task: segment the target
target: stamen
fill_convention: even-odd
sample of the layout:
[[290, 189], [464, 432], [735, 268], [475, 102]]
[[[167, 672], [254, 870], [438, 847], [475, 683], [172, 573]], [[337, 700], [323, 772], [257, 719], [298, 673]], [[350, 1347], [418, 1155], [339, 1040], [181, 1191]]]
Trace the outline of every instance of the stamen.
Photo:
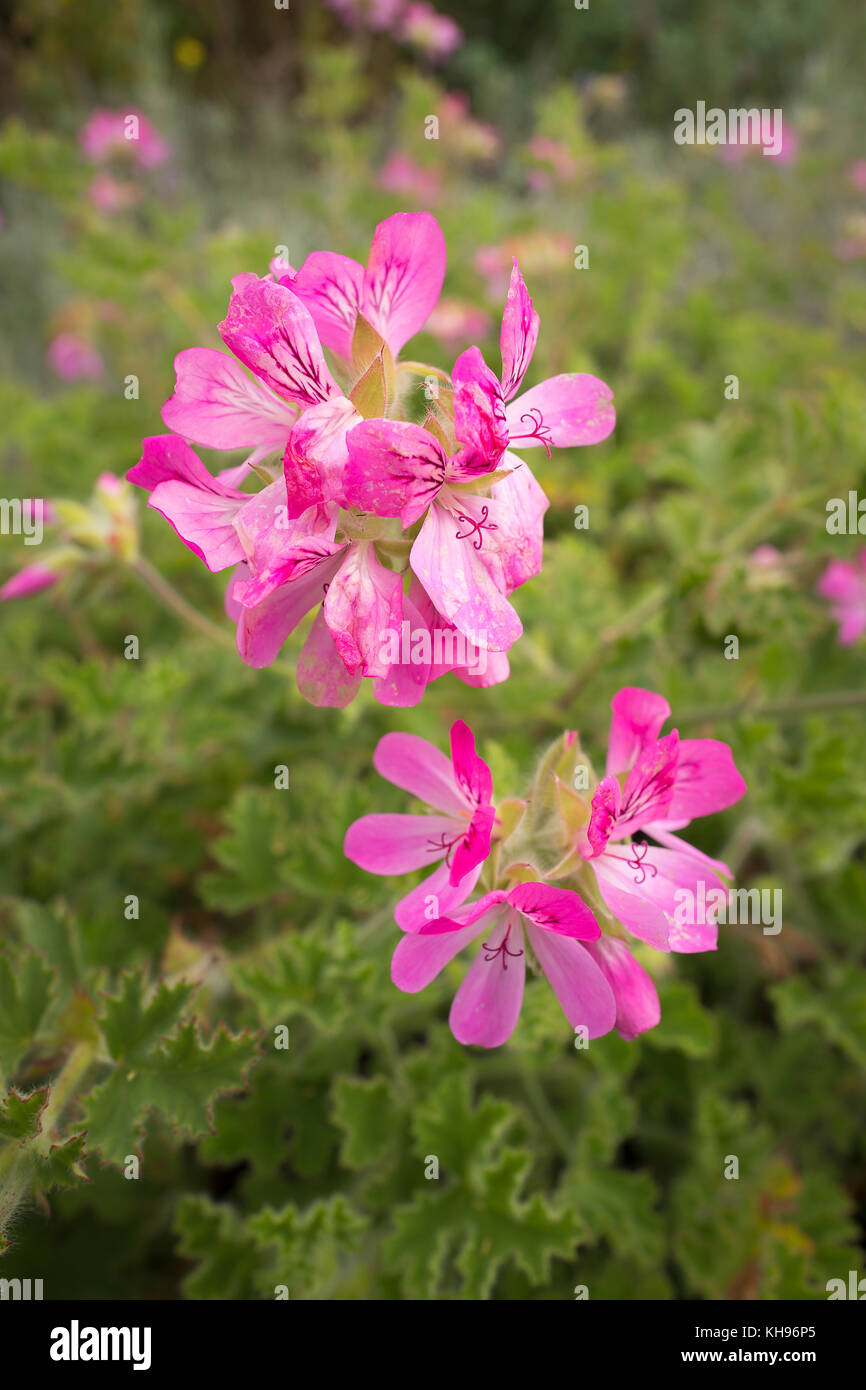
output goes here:
[[489, 506], [484, 504], [481, 511], [481, 520], [477, 521], [465, 513], [458, 513], [459, 521], [466, 524], [470, 529], [464, 534], [459, 531], [455, 533], [455, 538], [459, 540], [474, 538], [472, 542], [473, 548], [478, 551], [482, 550], [483, 540], [482, 531], [487, 530], [491, 531], [498, 529], [498, 525], [487, 520], [489, 513]]

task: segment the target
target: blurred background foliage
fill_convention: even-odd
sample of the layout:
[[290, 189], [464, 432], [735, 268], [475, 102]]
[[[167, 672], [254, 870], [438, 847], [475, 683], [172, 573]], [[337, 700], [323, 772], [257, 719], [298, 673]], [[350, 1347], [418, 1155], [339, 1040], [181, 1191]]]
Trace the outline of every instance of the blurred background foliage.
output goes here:
[[[863, 765], [864, 646], [841, 648], [814, 583], [830, 558], [853, 558], [859, 538], [827, 535], [825, 501], [866, 487], [866, 194], [855, 172], [864, 147], [863, 9], [852, 0], [752, 0], [705, 8], [674, 0], [612, 6], [448, 0], [467, 41], [438, 66], [386, 35], [351, 31], [319, 0], [262, 4], [25, 0], [1, 21], [0, 274], [7, 330], [0, 353], [4, 496], [87, 499], [99, 473], [125, 473], [173, 387], [172, 356], [191, 344], [216, 346], [233, 273], [264, 269], [279, 244], [296, 266], [317, 247], [364, 257], [375, 223], [399, 208], [429, 207], [448, 238], [447, 299], [488, 316], [464, 335], [418, 337], [412, 356], [446, 365], [473, 340], [493, 363], [508, 259], [516, 252], [543, 323], [530, 383], [560, 370], [593, 370], [614, 387], [619, 426], [605, 445], [543, 460], [538, 472], [551, 498], [543, 574], [516, 597], [525, 628], [507, 685], [475, 692], [447, 677], [415, 711], [386, 711], [366, 694], [345, 712], [311, 709], [294, 689], [295, 638], [272, 670], [248, 671], [229, 649], [221, 585], [136, 498], [143, 553], [182, 598], [224, 631], [224, 646], [161, 605], [140, 567], [104, 553], [49, 592], [1, 607], [0, 1084], [13, 1087], [0, 1118], [0, 1175], [17, 1197], [2, 1274], [43, 1277], [46, 1296], [270, 1298], [282, 1283], [294, 1298], [574, 1298], [732, 1298], [825, 1297], [825, 1281], [864, 1267], [866, 1065], [866, 777]], [[652, 960], [662, 999], [662, 1025], [631, 1045], [612, 1035], [579, 1052], [546, 984], [532, 979], [514, 1040], [493, 1055], [459, 1048], [445, 1025], [455, 974], [410, 998], [389, 984], [396, 885], [369, 878], [342, 858], [342, 834], [358, 814], [408, 806], [371, 771], [372, 748], [387, 729], [410, 729], [442, 745], [456, 716], [475, 728], [500, 796], [518, 794], [547, 740], [571, 726], [601, 762], [612, 694], [625, 683], [663, 691], [682, 734], [728, 739], [750, 788], [741, 805], [694, 828], [697, 844], [732, 864], [742, 885], [783, 889], [784, 931], [728, 926], [715, 954]], [[672, 111], [696, 104], [782, 106], [798, 147], [785, 162], [672, 143]], [[93, 108], [142, 110], [171, 148], [154, 171], [115, 170], [128, 203], [101, 206], [76, 137]], [[104, 367], [89, 380], [59, 380], [47, 353], [62, 332], [98, 351]], [[2, 579], [39, 553], [2, 536]], [[124, 1158], [141, 1149], [141, 1178], [124, 1180]], [[427, 115], [440, 115], [440, 140], [424, 139]], [[289, 1026], [289, 1050], [273, 1049], [275, 1026]], [[423, 1178], [428, 1154], [440, 1159], [440, 1181]], [[123, 659], [129, 633], [139, 636], [140, 660]], [[290, 768], [290, 790], [273, 788], [279, 764]], [[739, 1181], [723, 1178], [729, 1154], [740, 1159]], [[574, 269], [575, 246], [589, 248], [589, 268]]]

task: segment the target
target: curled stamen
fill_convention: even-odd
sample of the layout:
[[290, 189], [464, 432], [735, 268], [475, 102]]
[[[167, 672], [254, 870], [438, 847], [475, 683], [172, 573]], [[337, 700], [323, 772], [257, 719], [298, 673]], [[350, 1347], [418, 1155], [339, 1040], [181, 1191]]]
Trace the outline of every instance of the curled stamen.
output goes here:
[[503, 969], [507, 969], [507, 957], [518, 958], [524, 954], [523, 948], [513, 952], [508, 949], [508, 938], [510, 934], [511, 927], [509, 927], [501, 944], [495, 947], [486, 941], [482, 943], [482, 950], [491, 954], [485, 954], [485, 961], [489, 963], [501, 956]]
[[516, 442], [519, 439], [535, 439], [544, 446], [549, 459], [551, 455], [552, 436], [550, 429], [544, 422], [541, 410], [537, 407], [521, 416], [521, 423], [531, 424], [533, 428], [524, 435], [514, 436], [512, 442]]
[[446, 834], [443, 830], [437, 839], [428, 839], [429, 848], [428, 853], [433, 854], [437, 854], [444, 850], [445, 852], [445, 864], [450, 867], [455, 845], [464, 838], [462, 831], [449, 840]]
[[472, 543], [474, 548], [478, 551], [482, 550], [483, 538], [482, 531], [487, 530], [491, 531], [498, 529], [497, 523], [488, 522], [489, 508], [485, 503], [481, 510], [481, 520], [477, 521], [465, 513], [458, 513], [458, 519], [461, 523], [465, 523], [470, 529], [464, 534], [459, 531], [455, 533], [455, 538], [459, 540], [473, 538]]
[[[652, 864], [643, 862], [650, 846], [646, 840], [632, 842], [633, 857], [625, 860], [629, 867], [635, 870], [635, 886], [641, 886], [646, 880], [648, 869], [653, 877], [657, 876], [658, 868]], [[640, 878], [636, 875], [640, 872]]]

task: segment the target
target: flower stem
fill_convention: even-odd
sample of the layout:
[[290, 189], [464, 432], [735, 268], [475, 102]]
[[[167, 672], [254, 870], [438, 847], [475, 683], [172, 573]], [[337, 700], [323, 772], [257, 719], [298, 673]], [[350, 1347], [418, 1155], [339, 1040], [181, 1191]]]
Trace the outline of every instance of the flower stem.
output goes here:
[[677, 723], [715, 722], [736, 719], [740, 716], [782, 718], [789, 716], [795, 717], [811, 713], [858, 707], [866, 704], [866, 689], [859, 690], [828, 692], [791, 697], [775, 701], [753, 704], [747, 698], [732, 705], [691, 709], [677, 715]]
[[144, 558], [140, 557], [133, 563], [133, 569], [138, 575], [167, 607], [192, 627], [227, 649], [235, 652], [235, 643], [229, 634], [206, 617], [179, 595], [163, 576]]

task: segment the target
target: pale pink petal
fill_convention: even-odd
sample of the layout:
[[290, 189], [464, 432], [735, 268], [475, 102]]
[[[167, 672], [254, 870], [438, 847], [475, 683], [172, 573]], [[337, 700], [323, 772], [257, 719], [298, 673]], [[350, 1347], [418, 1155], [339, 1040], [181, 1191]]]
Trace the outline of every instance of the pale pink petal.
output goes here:
[[326, 364], [313, 320], [306, 306], [289, 289], [266, 278], [245, 275], [236, 277], [226, 319], [218, 327], [224, 342], [257, 377], [284, 399], [304, 405], [314, 405], [339, 392]]
[[409, 792], [420, 800], [442, 811], [460, 816], [470, 814], [473, 806], [457, 786], [451, 761], [434, 745], [417, 735], [402, 733], [388, 733], [380, 740], [373, 757], [373, 765], [382, 777]]
[[611, 987], [616, 1005], [616, 1027], [621, 1037], [629, 1041], [658, 1024], [661, 1016], [658, 994], [650, 976], [634, 958], [625, 943], [609, 936], [602, 936], [598, 941], [587, 945], [584, 949], [591, 954]]
[[186, 545], [201, 559], [212, 572], [217, 572], [244, 559], [244, 553], [234, 525], [234, 520], [243, 502], [180, 481], [168, 481], [157, 485], [150, 494], [148, 505], [166, 518]]
[[484, 930], [484, 924], [476, 923], [450, 935], [433, 938], [410, 934], [405, 935], [399, 942], [392, 958], [391, 979], [398, 988], [407, 993], [416, 993], [425, 988], [458, 953]]
[[361, 313], [386, 342], [395, 357], [406, 342], [422, 328], [439, 297], [444, 279], [447, 255], [444, 236], [435, 218], [428, 212], [416, 213], [398, 213], [379, 224], [374, 236], [364, 277], [361, 301]]
[[513, 259], [512, 271], [503, 314], [500, 337], [500, 344], [502, 360], [502, 393], [505, 400], [509, 402], [519, 388], [535, 349], [539, 330], [539, 317], [533, 306], [518, 266], [517, 260]]
[[450, 817], [442, 815], [374, 813], [361, 818], [350, 826], [345, 836], [344, 853], [354, 863], [369, 872], [388, 875], [394, 875], [432, 866], [446, 854], [448, 841], [461, 831], [461, 824]]
[[314, 321], [322, 344], [346, 360], [351, 360], [353, 335], [359, 310], [364, 273], [364, 269], [358, 262], [340, 254], [328, 252], [313, 252], [304, 262], [292, 283], [292, 290], [306, 305]]
[[616, 424], [611, 389], [599, 379], [587, 374], [573, 373], [553, 377], [532, 388], [507, 406], [506, 419], [512, 444], [520, 449], [540, 445], [566, 447], [598, 443], [610, 434]]
[[406, 932], [418, 932], [424, 924], [441, 916], [447, 917], [462, 905], [474, 889], [482, 872], [483, 864], [479, 862], [456, 886], [450, 882], [450, 870], [447, 861], [442, 861], [432, 874], [409, 892], [396, 906], [394, 916], [398, 925]]
[[496, 512], [497, 504], [491, 501], [488, 505], [468, 496], [448, 500], [448, 505], [434, 504], [429, 510], [411, 552], [411, 566], [438, 610], [476, 645], [495, 651], [506, 651], [522, 633], [522, 623], [498, 585], [506, 585], [506, 560], [496, 542], [490, 544], [490, 514]]
[[331, 708], [345, 708], [358, 694], [362, 678], [360, 672], [350, 673], [345, 667], [320, 609], [316, 616], [298, 660], [296, 674], [299, 691], [308, 702], [318, 707]]
[[659, 950], [669, 950], [670, 923], [665, 913], [645, 895], [642, 888], [635, 883], [634, 861], [627, 861], [631, 846], [625, 845], [613, 847], [616, 852], [608, 852], [590, 861], [594, 870], [601, 895], [611, 914], [633, 935]]
[[585, 1027], [590, 1038], [598, 1037], [610, 1031], [616, 1021], [616, 1005], [612, 989], [602, 970], [579, 941], [557, 936], [530, 924], [528, 931], [531, 946], [572, 1028]]
[[541, 572], [543, 558], [543, 519], [550, 502], [527, 464], [516, 455], [506, 452], [500, 466], [512, 468], [509, 475], [493, 484], [490, 493], [499, 510], [505, 534], [515, 542], [508, 545], [508, 583], [512, 590]]
[[208, 348], [192, 348], [179, 352], [174, 363], [177, 379], [174, 395], [163, 406], [162, 419], [169, 428], [201, 445], [221, 449], [248, 448], [265, 445], [274, 448], [283, 447], [296, 418], [296, 410], [246, 374], [238, 362], [223, 353]]
[[726, 743], [710, 739], [680, 740], [673, 795], [665, 819], [685, 821], [725, 809], [740, 799], [747, 790], [745, 782], [735, 766], [731, 749]]
[[[459, 1042], [490, 1048], [501, 1045], [511, 1036], [518, 1019], [522, 1003], [525, 977], [525, 945], [520, 921], [516, 911], [505, 914], [489, 931], [476, 958], [459, 988], [453, 1002], [449, 1017], [452, 1033]], [[422, 937], [416, 936], [405, 940], [421, 941]]]

